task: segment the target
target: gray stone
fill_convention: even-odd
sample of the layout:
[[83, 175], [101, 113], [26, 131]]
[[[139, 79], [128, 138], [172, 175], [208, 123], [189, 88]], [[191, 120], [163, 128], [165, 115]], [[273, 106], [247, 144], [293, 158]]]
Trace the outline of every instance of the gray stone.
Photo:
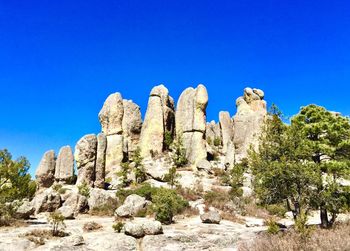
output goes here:
[[112, 206], [116, 206], [118, 203], [118, 199], [115, 194], [115, 191], [111, 191], [95, 188], [91, 189], [90, 190], [90, 195], [88, 199], [88, 203], [90, 210], [103, 206], [108, 205]]
[[197, 169], [199, 170], [203, 170], [208, 173], [210, 173], [208, 174], [212, 173], [212, 166], [210, 162], [206, 160], [202, 160], [198, 162], [197, 165]]
[[126, 235], [128, 235], [132, 236], [136, 238], [141, 238], [145, 236], [146, 235], [158, 235], [163, 233], [163, 229], [161, 223], [158, 221], [148, 219], [138, 218], [124, 224], [124, 231]]
[[129, 217], [134, 216], [141, 211], [145, 209], [148, 203], [145, 198], [135, 194], [134, 194], [127, 197], [123, 205], [118, 208], [115, 213], [117, 216], [122, 217]]
[[88, 202], [86, 197], [79, 194], [73, 192], [70, 195], [63, 204], [61, 208], [58, 209], [66, 219], [74, 219], [79, 213], [83, 213], [87, 211], [88, 206]]
[[24, 200], [21, 206], [18, 207], [15, 214], [16, 216], [16, 218], [23, 219], [29, 219], [31, 215], [33, 215], [35, 211], [35, 209], [32, 203], [27, 200]]
[[75, 150], [75, 157], [76, 165], [78, 170], [77, 185], [80, 185], [84, 183], [93, 188], [95, 177], [95, 167], [97, 151], [97, 137], [93, 134], [83, 136], [76, 145]]
[[74, 158], [72, 150], [70, 146], [65, 146], [60, 149], [56, 162], [55, 175], [55, 180], [62, 183], [70, 183], [72, 180], [74, 173]]
[[214, 140], [217, 138], [221, 139], [222, 138], [221, 133], [220, 125], [214, 121], [210, 121], [212, 122], [206, 124], [206, 134], [205, 132], [207, 142], [211, 143], [212, 145], [214, 144]]
[[61, 195], [51, 189], [48, 189], [43, 192], [39, 194], [36, 195], [31, 202], [35, 209], [35, 214], [37, 214], [43, 212], [52, 212], [58, 209], [61, 205]]
[[54, 182], [55, 168], [56, 164], [55, 153], [53, 150], [50, 150], [45, 153], [42, 158], [36, 171], [36, 179], [39, 186], [40, 187], [49, 188]]
[[203, 223], [210, 224], [220, 224], [220, 223], [222, 219], [220, 213], [216, 211], [210, 211], [201, 215], [200, 217]]

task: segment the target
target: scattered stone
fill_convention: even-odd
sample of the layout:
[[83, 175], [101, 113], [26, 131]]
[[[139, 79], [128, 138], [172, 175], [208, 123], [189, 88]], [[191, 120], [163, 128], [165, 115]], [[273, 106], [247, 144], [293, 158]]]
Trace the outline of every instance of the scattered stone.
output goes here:
[[222, 219], [220, 213], [216, 211], [210, 211], [201, 215], [200, 217], [203, 223], [210, 224], [220, 224], [220, 223]]
[[90, 189], [90, 195], [88, 199], [88, 203], [90, 210], [101, 207], [101, 206], [110, 205], [112, 206], [117, 205], [118, 201], [118, 200], [115, 194], [115, 191], [110, 191], [101, 189], [93, 188], [94, 189]]
[[135, 194], [134, 194], [127, 197], [123, 205], [118, 208], [115, 213], [117, 216], [122, 217], [128, 217], [135, 216], [141, 211], [145, 209], [148, 203], [145, 198]]
[[132, 236], [136, 238], [141, 238], [145, 236], [146, 235], [158, 235], [163, 233], [162, 224], [158, 221], [148, 219], [144, 219], [138, 218], [139, 219], [135, 219], [132, 221], [125, 223], [124, 227], [124, 231], [126, 235], [128, 235]]
[[209, 174], [213, 173], [212, 172], [212, 166], [210, 162], [204, 159], [202, 160], [200, 160], [197, 164], [197, 169], [199, 170], [203, 170]]
[[16, 216], [16, 218], [23, 219], [29, 219], [31, 215], [33, 215], [35, 211], [35, 208], [32, 203], [27, 200], [23, 200], [23, 201], [22, 205], [18, 208], [17, 209], [15, 214]]

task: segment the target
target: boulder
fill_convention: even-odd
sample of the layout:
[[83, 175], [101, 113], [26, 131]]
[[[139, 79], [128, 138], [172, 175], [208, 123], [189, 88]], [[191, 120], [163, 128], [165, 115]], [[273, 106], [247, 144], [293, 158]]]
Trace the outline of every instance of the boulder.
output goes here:
[[55, 168], [56, 164], [55, 153], [53, 150], [50, 150], [45, 153], [42, 158], [36, 171], [36, 180], [38, 184], [39, 187], [47, 188], [51, 186], [54, 182]]
[[137, 215], [139, 212], [145, 209], [148, 203], [145, 198], [135, 194], [134, 194], [127, 197], [123, 205], [118, 208], [115, 213], [117, 216], [122, 217], [129, 217]]
[[246, 88], [243, 96], [237, 99], [236, 104], [237, 108], [237, 112], [233, 119], [234, 129], [234, 134], [235, 156], [236, 162], [239, 162], [243, 159], [247, 157], [247, 151], [251, 145], [256, 149], [261, 132], [262, 126], [265, 120], [267, 112], [266, 107], [266, 102], [263, 100], [264, 94], [261, 90], [256, 89]]
[[115, 191], [111, 191], [95, 188], [91, 189], [90, 190], [90, 196], [88, 199], [88, 203], [90, 210], [94, 209], [95, 208], [99, 208], [99, 207], [107, 205], [114, 206], [118, 204], [118, 199], [115, 194]]
[[88, 202], [86, 197], [79, 194], [73, 192], [70, 195], [63, 204], [61, 208], [58, 209], [66, 219], [73, 219], [80, 213], [85, 213], [87, 210], [88, 206]]
[[129, 235], [136, 238], [141, 238], [147, 235], [158, 235], [163, 233], [162, 224], [158, 221], [148, 219], [138, 218], [124, 224], [124, 231], [126, 235]]
[[169, 95], [169, 91], [164, 85], [160, 85], [153, 88], [150, 94], [149, 100], [144, 122], [142, 126], [141, 134], [140, 139], [140, 148], [142, 157], [147, 157], [158, 154], [162, 153], [165, 147], [164, 142], [165, 132], [169, 133], [173, 135], [175, 119], [174, 112], [174, 103], [173, 99]]
[[206, 88], [202, 85], [197, 85], [199, 86], [195, 89], [191, 87], [186, 89], [181, 95], [178, 102], [177, 106], [176, 115], [176, 134], [183, 138], [183, 143], [186, 150], [187, 159], [193, 164], [194, 164], [203, 159], [207, 157], [205, 137], [206, 125], [206, 109], [208, 102], [208, 94]]
[[67, 183], [65, 184], [71, 183], [74, 175], [74, 158], [72, 150], [70, 146], [65, 146], [60, 149], [56, 162], [55, 175], [55, 180], [61, 183]]
[[43, 212], [53, 212], [58, 209], [61, 205], [61, 198], [60, 194], [56, 192], [51, 189], [48, 189], [43, 192], [39, 194], [36, 195], [31, 202], [35, 209], [35, 214], [37, 214]]
[[204, 160], [200, 160], [197, 164], [197, 169], [199, 170], [203, 170], [208, 173], [211, 174], [212, 172], [212, 167], [211, 163], [207, 160], [203, 159]]
[[146, 158], [143, 162], [145, 172], [151, 177], [156, 180], [160, 181], [164, 181], [166, 175], [168, 174], [171, 167], [171, 163], [169, 163], [166, 159], [162, 158], [154, 160], [153, 160], [150, 158]]
[[80, 185], [84, 183], [93, 188], [95, 177], [95, 167], [97, 151], [97, 137], [93, 134], [83, 136], [76, 145], [75, 150], [75, 155], [74, 153], [77, 168], [78, 170], [77, 185]]
[[24, 200], [21, 206], [18, 207], [15, 214], [16, 218], [23, 219], [29, 219], [31, 215], [33, 215], [35, 211], [35, 206], [34, 208], [33, 203], [29, 202], [28, 200]]
[[94, 187], [104, 189], [105, 187], [105, 168], [106, 156], [107, 140], [106, 136], [102, 133], [101, 133], [97, 135], [97, 148], [96, 159], [95, 174], [95, 178]]
[[124, 98], [123, 102], [124, 112], [122, 123], [123, 134], [124, 140], [124, 152], [128, 153], [132, 153], [133, 152], [137, 149], [140, 138], [140, 135], [142, 127], [142, 120], [140, 108], [139, 106], [130, 100], [125, 100]]
[[222, 219], [220, 213], [216, 211], [209, 211], [209, 212], [202, 214], [200, 217], [202, 221], [202, 223], [211, 224], [220, 224], [220, 223]]

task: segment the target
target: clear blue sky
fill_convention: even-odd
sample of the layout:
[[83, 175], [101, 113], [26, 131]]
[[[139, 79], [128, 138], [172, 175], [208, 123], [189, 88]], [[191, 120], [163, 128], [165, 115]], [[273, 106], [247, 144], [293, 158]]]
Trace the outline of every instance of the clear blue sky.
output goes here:
[[268, 103], [275, 103], [288, 115], [296, 114], [300, 106], [315, 103], [350, 115], [350, 1], [298, 0], [251, 1], [247, 0], [215, 1], [211, 0], [197, 1], [183, 0], [135, 1], [131, 0], [101, 1], [80, 0], [38, 1], [0, 0], [0, 103], [1, 107], [0, 126], [0, 148], [8, 148], [16, 158], [20, 155], [27, 156], [35, 169], [43, 153], [50, 148], [58, 151], [60, 146], [68, 144], [73, 146], [80, 137], [88, 133], [98, 133], [100, 129], [97, 115], [106, 97], [111, 93], [120, 91], [126, 99], [132, 99], [140, 105], [144, 115], [150, 90], [154, 85], [165, 83], [175, 100], [186, 87], [200, 83], [206, 84], [209, 93], [208, 120], [217, 119], [219, 110], [228, 110], [233, 115], [235, 111], [235, 100], [246, 86], [257, 87], [265, 90]]

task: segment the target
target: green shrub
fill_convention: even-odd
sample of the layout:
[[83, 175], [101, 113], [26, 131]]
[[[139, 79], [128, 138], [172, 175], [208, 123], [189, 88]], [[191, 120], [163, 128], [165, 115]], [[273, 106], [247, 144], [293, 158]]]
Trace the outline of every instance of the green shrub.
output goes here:
[[186, 150], [184, 146], [183, 145], [182, 137], [181, 136], [177, 136], [175, 141], [173, 142], [172, 147], [173, 154], [172, 159], [174, 163], [174, 164], [177, 168], [182, 167], [184, 167], [188, 162], [186, 155]]
[[133, 153], [132, 160], [135, 164], [134, 171], [135, 175], [136, 183], [140, 184], [146, 180], [147, 179], [147, 175], [142, 162], [143, 162], [143, 159], [141, 155], [141, 151], [140, 148], [137, 148], [135, 152]]
[[155, 212], [156, 216], [156, 220], [157, 220], [165, 224], [171, 224], [173, 219], [173, 216], [177, 214], [182, 212], [187, 206], [188, 208], [188, 202], [186, 201], [181, 197], [173, 190], [163, 188], [159, 188], [152, 197], [153, 207], [153, 211]]
[[89, 198], [90, 194], [90, 189], [87, 183], [85, 181], [80, 185], [78, 187], [78, 192], [79, 194], [88, 198]]
[[287, 211], [286, 207], [282, 204], [273, 204], [269, 205], [266, 205], [265, 207], [268, 212], [273, 215], [275, 215], [279, 217], [284, 217], [287, 212]]
[[221, 146], [222, 144], [222, 142], [220, 137], [215, 137], [214, 140], [214, 146]]
[[174, 140], [173, 139], [173, 134], [169, 131], [166, 130], [164, 136], [164, 146], [165, 150], [170, 150], [170, 148]]
[[128, 162], [124, 162], [122, 163], [121, 164], [121, 171], [117, 172], [117, 176], [121, 178], [121, 187], [126, 187], [130, 184], [130, 180], [128, 178], [128, 174], [130, 171], [130, 165], [129, 167], [130, 163]]
[[280, 229], [280, 228], [276, 222], [272, 219], [271, 219], [267, 221], [267, 225], [268, 227], [267, 231], [269, 234], [273, 234], [274, 235], [279, 233]]
[[60, 226], [65, 227], [65, 222], [64, 224], [65, 217], [59, 212], [52, 212], [50, 215], [48, 220], [49, 222], [52, 226], [52, 235], [55, 236], [59, 236], [59, 228]]
[[212, 145], [213, 143], [213, 142], [212, 138], [208, 137], [207, 136], [206, 140], [208, 144], [208, 145]]
[[177, 175], [177, 170], [175, 166], [171, 168], [170, 168], [168, 173], [165, 175], [164, 180], [164, 181], [168, 182], [171, 187], [174, 188], [174, 186], [178, 184], [177, 180], [175, 180], [181, 176], [178, 173]]
[[111, 227], [113, 228], [115, 232], [120, 233], [122, 230], [124, 226], [124, 223], [122, 222], [118, 222], [116, 223]]
[[116, 195], [121, 203], [124, 203], [125, 200], [129, 195], [136, 194], [147, 199], [151, 201], [152, 199], [152, 195], [156, 192], [157, 188], [152, 187], [150, 184], [146, 183], [145, 183], [140, 186], [134, 189], [128, 189], [130, 190], [122, 189], [118, 190], [116, 193]]

